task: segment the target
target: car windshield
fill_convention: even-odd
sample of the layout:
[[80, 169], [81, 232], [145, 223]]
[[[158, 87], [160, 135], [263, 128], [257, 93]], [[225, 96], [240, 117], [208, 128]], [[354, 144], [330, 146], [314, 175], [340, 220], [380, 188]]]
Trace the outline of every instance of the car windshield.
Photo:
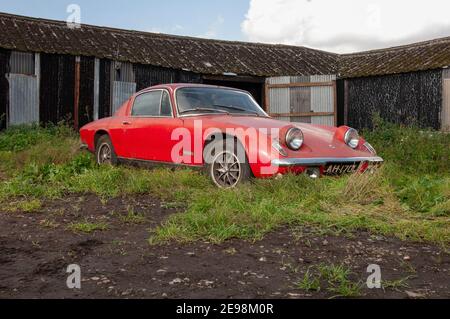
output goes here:
[[266, 115], [257, 103], [253, 99], [250, 95], [244, 92], [229, 89], [213, 88], [182, 88], [177, 90], [176, 95], [179, 115], [219, 113], [220, 114], [246, 114], [260, 116], [266, 116]]

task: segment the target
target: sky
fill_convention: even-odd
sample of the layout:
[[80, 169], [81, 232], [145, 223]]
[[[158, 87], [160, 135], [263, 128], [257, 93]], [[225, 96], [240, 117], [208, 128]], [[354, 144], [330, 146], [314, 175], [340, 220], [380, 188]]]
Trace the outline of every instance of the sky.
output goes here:
[[79, 5], [81, 23], [137, 30], [217, 39], [299, 45], [340, 53], [344, 53], [382, 48], [442, 37], [450, 36], [450, 1], [446, 0], [304, 0], [170, 0], [166, 1], [141, 0], [0, 0], [0, 11], [22, 15], [60, 20], [65, 20], [74, 13], [67, 11], [68, 5], [73, 4]]

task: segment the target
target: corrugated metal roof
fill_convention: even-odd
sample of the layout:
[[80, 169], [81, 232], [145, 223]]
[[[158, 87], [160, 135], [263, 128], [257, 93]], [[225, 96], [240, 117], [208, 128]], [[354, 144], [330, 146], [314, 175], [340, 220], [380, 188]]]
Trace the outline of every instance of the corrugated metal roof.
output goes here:
[[340, 55], [339, 71], [340, 77], [345, 78], [362, 77], [404, 73], [442, 68], [450, 66], [450, 37], [439, 39], [386, 49], [376, 50], [359, 53]]
[[269, 77], [322, 75], [339, 74], [341, 78], [362, 77], [413, 72], [440, 68], [450, 66], [450, 37], [385, 49], [341, 55], [304, 47], [214, 40], [126, 30], [87, 25], [82, 25], [80, 29], [70, 29], [65, 22], [12, 15], [0, 12], [0, 47], [11, 50], [37, 52], [91, 56], [126, 62], [145, 64], [181, 70], [188, 70], [196, 73], [216, 75], [227, 73], [243, 75]]
[[198, 73], [215, 75], [227, 73], [234, 73], [240, 75], [263, 76], [336, 74], [338, 55], [303, 47], [224, 41], [141, 32], [86, 25], [82, 25], [79, 29], [68, 28], [65, 22], [25, 17], [0, 13], [0, 47], [13, 50], [91, 56], [127, 62], [146, 64], [176, 69], [183, 69]]

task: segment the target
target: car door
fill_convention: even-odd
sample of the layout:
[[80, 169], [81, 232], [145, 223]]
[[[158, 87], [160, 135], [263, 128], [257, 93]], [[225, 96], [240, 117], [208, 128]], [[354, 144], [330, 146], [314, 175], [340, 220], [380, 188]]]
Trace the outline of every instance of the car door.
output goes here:
[[173, 130], [182, 126], [182, 121], [174, 117], [172, 105], [169, 92], [164, 89], [158, 89], [145, 92], [136, 96], [130, 111], [130, 115], [125, 124], [127, 127], [126, 132], [126, 136], [128, 147], [128, 157], [132, 159], [172, 163], [171, 153], [176, 141], [172, 141], [172, 134]]

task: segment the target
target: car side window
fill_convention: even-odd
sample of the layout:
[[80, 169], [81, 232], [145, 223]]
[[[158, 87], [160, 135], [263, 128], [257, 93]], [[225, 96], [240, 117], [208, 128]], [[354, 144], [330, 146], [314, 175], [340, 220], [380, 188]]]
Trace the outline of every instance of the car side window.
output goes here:
[[137, 96], [135, 99], [132, 111], [132, 116], [161, 116], [160, 111], [162, 92], [164, 91], [154, 91], [146, 93]]
[[172, 108], [170, 100], [170, 97], [167, 91], [163, 91], [163, 93], [161, 103], [161, 116], [168, 116], [168, 117], [172, 116]]

